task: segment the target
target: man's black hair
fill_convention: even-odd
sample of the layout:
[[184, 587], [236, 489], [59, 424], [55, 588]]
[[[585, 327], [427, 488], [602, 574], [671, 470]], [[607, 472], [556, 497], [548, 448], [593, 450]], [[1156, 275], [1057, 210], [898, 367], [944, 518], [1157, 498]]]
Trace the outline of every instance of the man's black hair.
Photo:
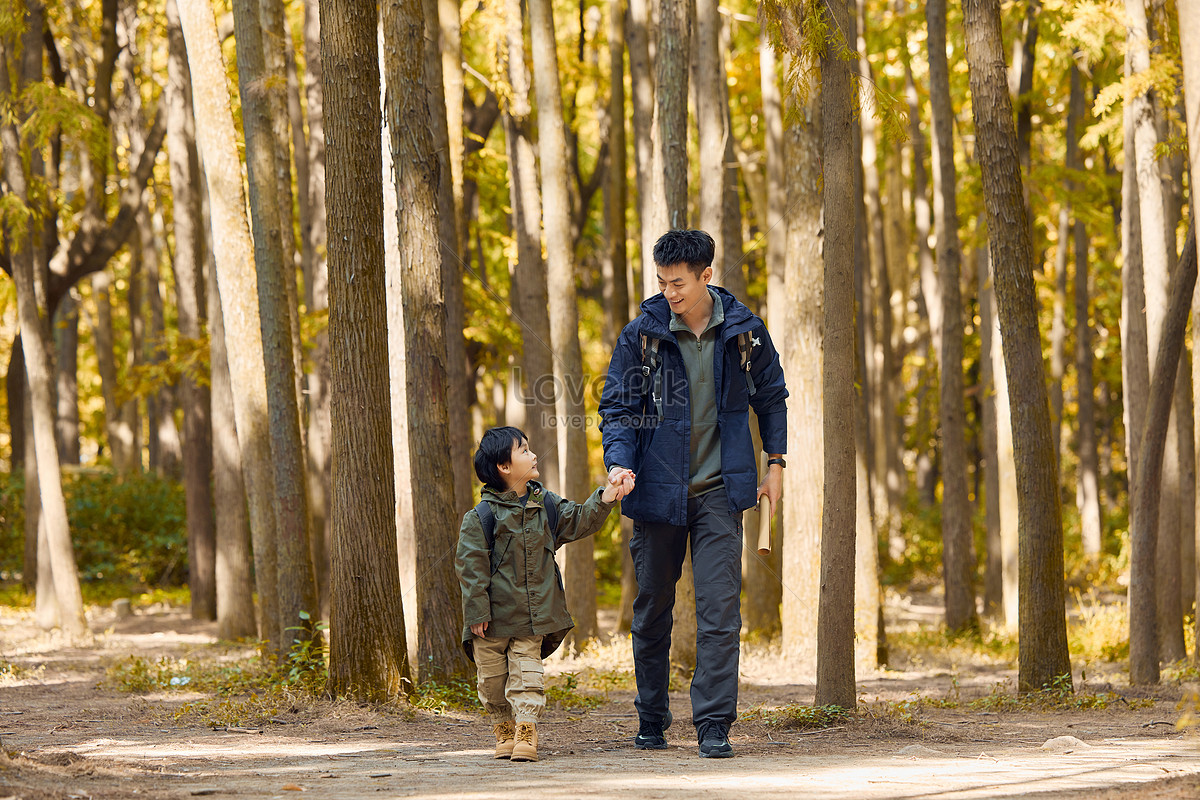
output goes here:
[[668, 267], [683, 263], [698, 277], [707, 268], [711, 266], [715, 256], [715, 244], [713, 239], [706, 231], [691, 229], [670, 230], [659, 238], [653, 248], [653, 259], [658, 267]]
[[526, 434], [518, 428], [510, 426], [492, 427], [484, 433], [474, 457], [475, 473], [482, 483], [496, 491], [503, 492], [508, 488], [498, 468], [502, 465], [511, 463], [512, 451], [513, 446], [527, 440]]

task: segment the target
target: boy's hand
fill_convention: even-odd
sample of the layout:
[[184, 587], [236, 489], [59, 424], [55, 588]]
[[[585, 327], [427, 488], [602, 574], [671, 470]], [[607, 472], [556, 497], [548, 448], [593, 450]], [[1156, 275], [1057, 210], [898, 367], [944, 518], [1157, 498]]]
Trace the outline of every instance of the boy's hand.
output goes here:
[[634, 489], [636, 477], [632, 470], [620, 467], [615, 467], [609, 472], [607, 484], [602, 494], [602, 500], [607, 503], [611, 503], [629, 494]]
[[473, 635], [480, 638], [486, 638], [485, 634], [489, 623], [485, 621], [483, 622], [474, 624], [470, 626], [470, 630]]

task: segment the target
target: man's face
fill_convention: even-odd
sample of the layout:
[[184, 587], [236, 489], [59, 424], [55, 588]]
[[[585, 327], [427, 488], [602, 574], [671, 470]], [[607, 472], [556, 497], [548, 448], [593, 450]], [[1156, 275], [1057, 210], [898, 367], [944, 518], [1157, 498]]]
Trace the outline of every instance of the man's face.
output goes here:
[[511, 487], [519, 487], [526, 481], [539, 478], [540, 474], [538, 470], [536, 454], [530, 450], [528, 440], [523, 440], [513, 443], [509, 464], [500, 466], [501, 472], [505, 474]]
[[706, 267], [698, 277], [685, 262], [673, 265], [661, 266], [657, 269], [659, 287], [674, 313], [682, 317], [708, 299], [708, 284], [712, 276], [712, 267]]

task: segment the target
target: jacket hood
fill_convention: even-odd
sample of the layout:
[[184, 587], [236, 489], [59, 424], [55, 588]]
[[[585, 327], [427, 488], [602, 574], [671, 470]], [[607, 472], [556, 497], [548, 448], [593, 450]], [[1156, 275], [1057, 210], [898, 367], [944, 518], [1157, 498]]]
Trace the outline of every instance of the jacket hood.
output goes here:
[[[671, 310], [663, 294], [660, 292], [643, 301], [639, 306], [645, 317], [644, 322], [651, 333], [660, 334], [664, 337], [672, 336], [669, 329]], [[731, 293], [723, 287], [709, 284], [709, 288], [717, 293], [722, 302], [725, 316], [724, 327], [726, 337], [727, 335], [754, 319], [753, 313]]]
[[[481, 490], [481, 499], [503, 506], [512, 507], [521, 507], [521, 498], [515, 491], [509, 490], [500, 492], [486, 485]], [[542, 484], [535, 480], [530, 480], [528, 484], [529, 494], [529, 501], [533, 500], [535, 495], [540, 494], [544, 496], [545, 490]]]

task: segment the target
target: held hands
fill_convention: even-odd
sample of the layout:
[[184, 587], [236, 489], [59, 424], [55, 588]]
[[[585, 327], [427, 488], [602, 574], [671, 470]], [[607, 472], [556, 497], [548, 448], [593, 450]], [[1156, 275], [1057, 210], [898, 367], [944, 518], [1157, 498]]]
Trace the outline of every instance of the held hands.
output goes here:
[[634, 488], [636, 476], [632, 470], [615, 465], [609, 472], [606, 485], [602, 493], [601, 499], [607, 503], [611, 503], [629, 494]]

